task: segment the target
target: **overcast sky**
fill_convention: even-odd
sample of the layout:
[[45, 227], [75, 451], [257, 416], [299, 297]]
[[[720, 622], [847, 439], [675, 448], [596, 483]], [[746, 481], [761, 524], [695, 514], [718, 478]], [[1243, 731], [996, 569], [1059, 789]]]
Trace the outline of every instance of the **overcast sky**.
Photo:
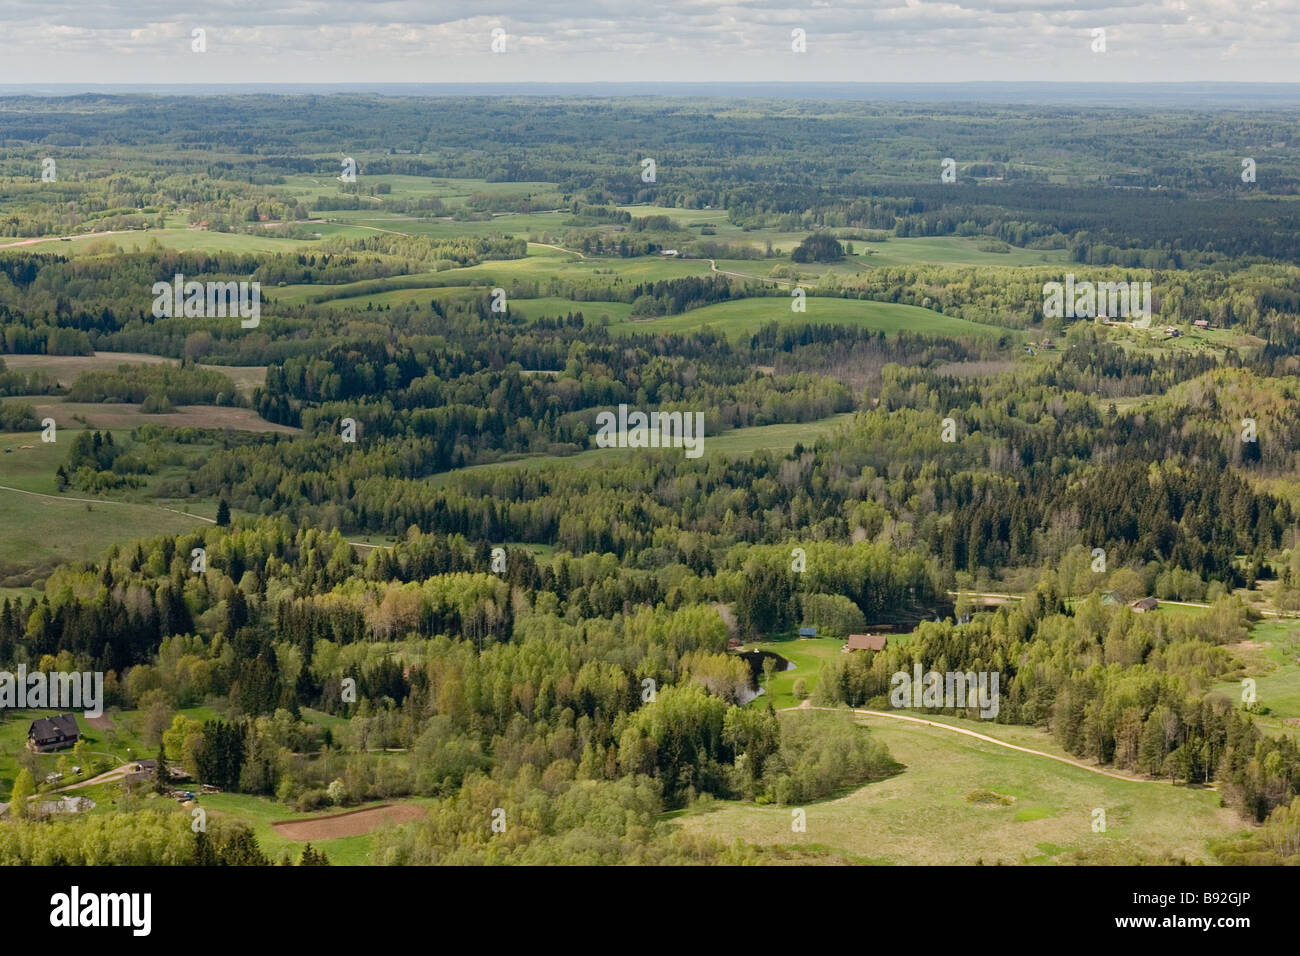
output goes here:
[[[1300, 0], [1163, 0], [1122, 4], [1097, 0], [820, 0], [792, 5], [771, 0], [489, 0], [485, 4], [435, 0], [109, 0], [0, 0], [0, 83], [75, 83], [612, 81], [802, 81], [923, 82], [970, 80], [1037, 81], [1300, 81]], [[206, 31], [206, 53], [191, 52], [193, 29]], [[505, 53], [491, 52], [493, 29], [505, 30]], [[795, 28], [806, 33], [806, 53], [791, 50]], [[1094, 52], [1094, 29], [1105, 29], [1105, 52]]]

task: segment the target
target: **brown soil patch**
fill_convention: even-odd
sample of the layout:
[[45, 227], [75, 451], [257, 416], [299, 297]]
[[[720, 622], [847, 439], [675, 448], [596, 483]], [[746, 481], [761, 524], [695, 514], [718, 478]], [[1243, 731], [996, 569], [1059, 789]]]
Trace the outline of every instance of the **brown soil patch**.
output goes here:
[[321, 817], [291, 821], [274, 822], [270, 825], [277, 833], [291, 840], [302, 842], [323, 840], [349, 836], [363, 835], [385, 826], [393, 826], [424, 818], [426, 812], [424, 808], [411, 804], [399, 804], [374, 807]]
[[91, 727], [97, 730], [108, 730], [114, 726], [114, 722], [112, 718], [105, 713], [97, 717], [83, 717], [86, 723]]

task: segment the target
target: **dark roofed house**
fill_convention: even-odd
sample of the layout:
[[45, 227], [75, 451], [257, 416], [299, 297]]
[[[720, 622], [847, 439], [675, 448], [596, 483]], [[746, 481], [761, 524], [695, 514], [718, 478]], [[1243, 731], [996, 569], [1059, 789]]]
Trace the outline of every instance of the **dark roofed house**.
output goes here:
[[1154, 597], [1149, 596], [1134, 602], [1131, 606], [1134, 613], [1144, 613], [1155, 610], [1158, 606], [1158, 600]]
[[75, 716], [70, 713], [48, 718], [39, 718], [29, 725], [28, 748], [38, 752], [49, 752], [75, 745], [80, 736]]
[[885, 635], [859, 634], [851, 634], [843, 650], [847, 652], [859, 650], [866, 650], [879, 651], [884, 649], [887, 641]]

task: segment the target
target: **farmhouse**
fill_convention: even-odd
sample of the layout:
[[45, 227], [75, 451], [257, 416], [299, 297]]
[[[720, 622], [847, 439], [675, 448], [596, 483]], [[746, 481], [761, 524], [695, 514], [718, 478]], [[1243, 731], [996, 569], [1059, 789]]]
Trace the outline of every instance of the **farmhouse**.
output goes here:
[[1209, 326], [1209, 321], [1201, 319], [1203, 320], [1195, 320], [1193, 323], [1194, 327], [1201, 329], [1207, 329]]
[[1134, 613], [1144, 613], [1155, 610], [1158, 606], [1158, 600], [1153, 597], [1149, 596], [1134, 602], [1131, 606]]
[[850, 634], [846, 645], [844, 646], [843, 651], [848, 652], [860, 650], [866, 650], [879, 651], [885, 648], [887, 641], [885, 635], [859, 634]]
[[53, 717], [37, 719], [30, 724], [27, 747], [37, 752], [49, 752], [75, 745], [80, 736], [75, 717], [71, 712]]

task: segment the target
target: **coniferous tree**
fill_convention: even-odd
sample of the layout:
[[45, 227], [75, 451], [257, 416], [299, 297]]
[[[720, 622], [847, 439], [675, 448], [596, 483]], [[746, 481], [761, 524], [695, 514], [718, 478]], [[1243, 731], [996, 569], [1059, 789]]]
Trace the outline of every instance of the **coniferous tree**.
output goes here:
[[167, 765], [165, 746], [160, 742], [154, 770], [154, 788], [157, 793], [164, 794], [170, 789], [170, 775]]

